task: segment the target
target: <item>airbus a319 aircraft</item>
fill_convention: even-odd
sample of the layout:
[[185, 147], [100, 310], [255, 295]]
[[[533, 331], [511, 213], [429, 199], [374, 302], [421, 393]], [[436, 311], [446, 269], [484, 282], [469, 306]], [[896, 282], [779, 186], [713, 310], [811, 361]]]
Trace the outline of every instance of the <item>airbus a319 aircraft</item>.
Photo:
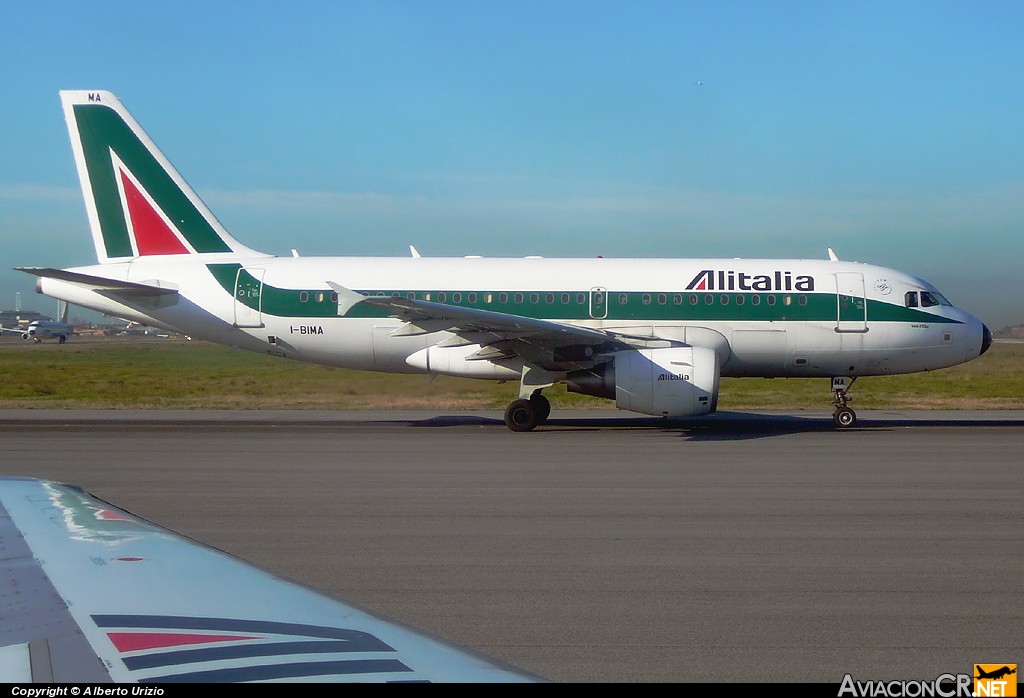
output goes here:
[[437, 374], [519, 382], [518, 398], [505, 411], [505, 422], [513, 431], [528, 431], [545, 422], [551, 408], [542, 390], [563, 382], [569, 391], [612, 399], [620, 409], [680, 419], [715, 412], [721, 376], [831, 378], [835, 424], [846, 428], [856, 422], [848, 390], [857, 377], [933, 370], [973, 360], [990, 348], [991, 334], [979, 319], [956, 307], [926, 281], [892, 269], [838, 260], [830, 249], [829, 260], [703, 259], [389, 258], [271, 256], [246, 247], [229, 234], [113, 94], [102, 91], [66, 91], [61, 96], [99, 264], [66, 269], [20, 268], [38, 277], [37, 291], [107, 314], [207, 340], [289, 359], [374, 371]]
[[60, 344], [64, 344], [74, 333], [74, 328], [68, 321], [69, 305], [63, 301], [58, 305], [62, 306], [60, 314], [61, 320], [36, 320], [31, 322], [26, 329], [13, 329], [0, 327], [0, 331], [19, 334], [25, 340], [32, 340], [38, 344], [44, 339], [57, 339]]
[[57, 339], [60, 344], [64, 344], [73, 334], [73, 327], [66, 322], [47, 320], [36, 320], [31, 322], [25, 330], [18, 329], [0, 328], [4, 332], [21, 334], [22, 339], [31, 340], [39, 344], [44, 339]]

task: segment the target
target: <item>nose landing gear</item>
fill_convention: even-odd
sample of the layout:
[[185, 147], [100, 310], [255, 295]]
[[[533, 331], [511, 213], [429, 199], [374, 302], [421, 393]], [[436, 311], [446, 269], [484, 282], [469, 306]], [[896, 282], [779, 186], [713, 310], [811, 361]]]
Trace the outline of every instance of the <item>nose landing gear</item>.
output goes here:
[[832, 383], [833, 403], [836, 408], [833, 414], [833, 420], [837, 428], [846, 428], [854, 426], [857, 420], [856, 412], [848, 407], [848, 402], [854, 399], [849, 395], [849, 391], [856, 378], [854, 377], [841, 376], [832, 378]]

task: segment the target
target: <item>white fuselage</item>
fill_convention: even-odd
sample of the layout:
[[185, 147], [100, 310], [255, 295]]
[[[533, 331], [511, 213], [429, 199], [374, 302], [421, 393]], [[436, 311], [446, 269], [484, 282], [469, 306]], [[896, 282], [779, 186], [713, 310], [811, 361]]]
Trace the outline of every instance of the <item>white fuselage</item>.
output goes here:
[[[384, 314], [339, 312], [328, 281], [370, 295], [412, 295], [418, 299], [530, 317], [713, 348], [718, 352], [723, 376], [854, 376], [917, 372], [955, 365], [976, 358], [983, 350], [984, 325], [971, 314], [947, 304], [921, 304], [919, 292], [942, 298], [927, 282], [894, 270], [860, 263], [810, 260], [663, 259], [332, 258], [225, 255], [144, 256], [129, 262], [76, 268], [72, 271], [139, 283], [156, 283], [179, 290], [174, 302], [115, 300], [97, 290], [52, 278], [40, 278], [39, 290], [47, 295], [137, 322], [170, 328], [197, 338], [314, 363], [385, 372], [419, 372], [427, 370], [410, 357], [451, 337], [447, 331], [392, 337], [404, 322]], [[479, 371], [477, 366], [430, 371], [493, 378], [503, 376]]]

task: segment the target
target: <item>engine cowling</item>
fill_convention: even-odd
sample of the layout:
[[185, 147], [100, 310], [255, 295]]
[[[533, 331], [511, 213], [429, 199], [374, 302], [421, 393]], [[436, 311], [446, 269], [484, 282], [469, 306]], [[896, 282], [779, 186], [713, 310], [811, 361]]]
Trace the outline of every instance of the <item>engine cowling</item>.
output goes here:
[[628, 350], [616, 353], [613, 361], [603, 365], [598, 370], [567, 376], [569, 391], [604, 397], [614, 397], [618, 408], [656, 416], [679, 417], [701, 416], [713, 412], [717, 409], [720, 370], [718, 354], [713, 348], [688, 346], [680, 347]]
[[495, 362], [487, 360], [475, 360], [470, 358], [481, 350], [481, 344], [450, 347], [431, 346], [413, 353], [406, 359], [406, 363], [415, 368], [431, 373], [463, 377], [499, 380], [518, 380], [522, 374], [522, 362], [510, 361]]

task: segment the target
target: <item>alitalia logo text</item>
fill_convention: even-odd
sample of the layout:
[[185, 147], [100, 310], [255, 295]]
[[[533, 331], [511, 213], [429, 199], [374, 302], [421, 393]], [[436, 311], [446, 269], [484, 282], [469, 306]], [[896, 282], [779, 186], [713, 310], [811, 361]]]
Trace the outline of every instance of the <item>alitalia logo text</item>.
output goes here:
[[698, 273], [687, 286], [687, 290], [728, 291], [798, 291], [814, 292], [814, 277], [806, 275], [795, 275], [788, 271], [777, 270], [770, 274], [751, 274], [729, 270], [717, 270], [705, 269]]

